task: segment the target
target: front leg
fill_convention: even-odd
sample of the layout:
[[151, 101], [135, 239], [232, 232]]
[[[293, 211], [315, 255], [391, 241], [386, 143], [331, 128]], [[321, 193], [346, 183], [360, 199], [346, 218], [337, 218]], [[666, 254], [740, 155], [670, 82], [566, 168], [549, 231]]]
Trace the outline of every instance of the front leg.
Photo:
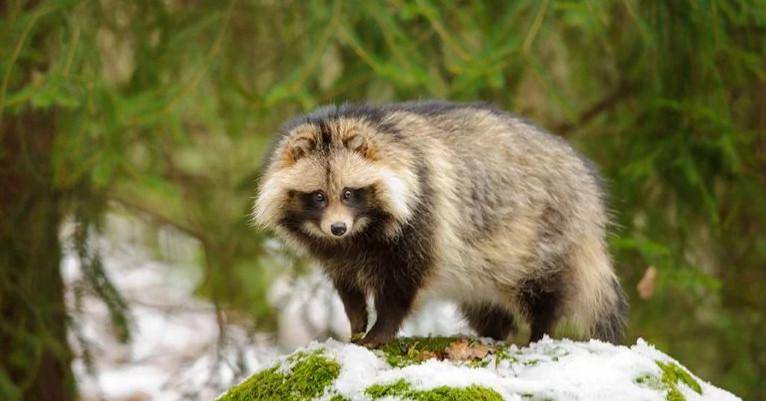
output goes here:
[[335, 287], [343, 303], [345, 311], [350, 322], [352, 338], [363, 336], [366, 331], [368, 322], [368, 316], [366, 298], [365, 294], [355, 285], [347, 283], [336, 282]]
[[394, 339], [399, 330], [404, 319], [410, 312], [417, 290], [417, 286], [413, 285], [403, 285], [400, 283], [386, 283], [383, 287], [378, 290], [375, 295], [375, 307], [377, 315], [376, 322], [366, 336], [361, 340], [360, 344], [370, 347], [375, 347], [389, 342]]

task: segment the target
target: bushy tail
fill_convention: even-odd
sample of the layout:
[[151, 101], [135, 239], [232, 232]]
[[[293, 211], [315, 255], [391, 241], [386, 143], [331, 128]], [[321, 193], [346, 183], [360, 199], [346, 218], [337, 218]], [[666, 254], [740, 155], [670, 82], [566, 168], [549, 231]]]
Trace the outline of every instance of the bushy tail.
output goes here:
[[612, 278], [611, 286], [613, 293], [611, 297], [612, 302], [606, 304], [596, 322], [591, 334], [594, 338], [609, 342], [614, 344], [618, 344], [622, 342], [624, 331], [627, 321], [627, 317], [629, 306], [625, 295], [619, 282], [616, 278]]

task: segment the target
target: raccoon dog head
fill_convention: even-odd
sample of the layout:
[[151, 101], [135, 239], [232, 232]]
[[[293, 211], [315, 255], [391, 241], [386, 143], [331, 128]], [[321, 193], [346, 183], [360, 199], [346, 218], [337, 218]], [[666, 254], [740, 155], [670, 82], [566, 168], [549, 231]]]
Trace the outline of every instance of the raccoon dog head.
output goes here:
[[336, 114], [309, 115], [285, 130], [269, 160], [261, 180], [258, 195], [253, 208], [253, 221], [292, 239], [323, 241], [351, 241], [359, 233], [375, 230], [388, 237], [396, 236], [401, 226], [411, 218], [413, 205], [418, 197], [418, 179], [413, 167], [411, 154], [394, 140], [391, 133], [382, 132], [377, 125], [363, 118], [344, 116], [334, 109]]

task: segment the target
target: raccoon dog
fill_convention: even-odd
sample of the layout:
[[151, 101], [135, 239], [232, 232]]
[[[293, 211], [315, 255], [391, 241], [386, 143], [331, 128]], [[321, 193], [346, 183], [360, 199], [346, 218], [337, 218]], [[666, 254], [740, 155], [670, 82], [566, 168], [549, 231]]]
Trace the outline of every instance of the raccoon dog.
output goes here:
[[515, 331], [515, 317], [530, 322], [532, 342], [552, 332], [561, 321], [569, 321], [585, 335], [616, 343], [620, 340], [627, 304], [612, 267], [605, 242], [608, 219], [598, 175], [590, 163], [561, 140], [524, 121], [484, 104], [462, 104], [438, 102], [414, 102], [378, 106], [350, 105], [324, 107], [286, 124], [264, 169], [252, 218], [262, 226], [273, 230], [289, 244], [318, 260], [338, 291], [350, 321], [352, 332], [360, 336], [368, 330], [367, 297], [373, 298], [377, 319], [360, 343], [375, 346], [392, 340], [415, 303], [424, 296], [441, 296], [457, 302], [469, 323], [481, 336], [503, 339]]

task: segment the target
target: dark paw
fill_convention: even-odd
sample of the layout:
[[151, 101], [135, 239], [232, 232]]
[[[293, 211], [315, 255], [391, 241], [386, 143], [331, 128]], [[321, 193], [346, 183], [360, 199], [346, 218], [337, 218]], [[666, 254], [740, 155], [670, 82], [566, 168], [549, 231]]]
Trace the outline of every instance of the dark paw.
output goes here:
[[359, 335], [363, 336], [367, 331], [367, 325], [358, 324], [356, 325], [352, 325], [351, 327], [352, 337], [355, 335]]
[[357, 333], [353, 333], [350, 338], [350, 342], [359, 345], [364, 338], [365, 333], [363, 332], [355, 332]]
[[356, 344], [363, 346], [370, 349], [375, 349], [379, 348], [384, 345], [393, 340], [393, 336], [378, 336], [369, 334], [359, 341], [355, 341]]
[[377, 349], [384, 345], [385, 343], [375, 340], [371, 340], [363, 339], [355, 344], [365, 347], [369, 349]]

